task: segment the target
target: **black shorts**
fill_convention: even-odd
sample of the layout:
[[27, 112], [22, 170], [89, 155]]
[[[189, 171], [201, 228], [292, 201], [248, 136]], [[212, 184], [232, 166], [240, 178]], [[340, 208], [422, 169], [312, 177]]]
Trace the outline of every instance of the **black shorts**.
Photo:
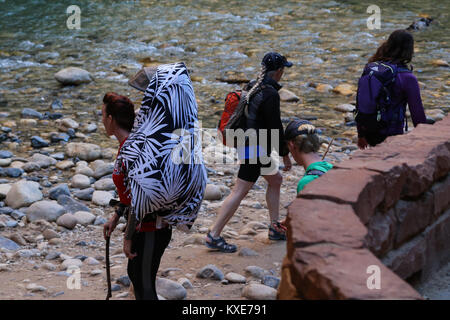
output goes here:
[[262, 164], [258, 158], [257, 163], [247, 163], [250, 161], [246, 161], [241, 164], [239, 170], [238, 174], [238, 178], [248, 182], [252, 182], [255, 183], [258, 179], [261, 174], [261, 168], [270, 168], [272, 165], [273, 161], [271, 161], [267, 164]]

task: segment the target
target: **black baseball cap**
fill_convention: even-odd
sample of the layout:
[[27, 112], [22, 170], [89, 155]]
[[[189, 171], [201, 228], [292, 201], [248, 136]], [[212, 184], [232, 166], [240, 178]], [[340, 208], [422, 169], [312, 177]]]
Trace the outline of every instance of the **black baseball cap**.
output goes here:
[[271, 71], [276, 70], [283, 67], [291, 67], [293, 64], [291, 62], [287, 61], [286, 57], [276, 52], [268, 52], [270, 53], [266, 53], [262, 60], [261, 64], [266, 66], [267, 70], [267, 71]]
[[313, 132], [307, 128], [301, 126], [308, 125], [314, 127], [313, 124], [306, 120], [298, 119], [296, 120], [292, 120], [287, 126], [285, 130], [285, 138], [286, 140], [290, 140], [294, 138], [299, 135], [306, 134], [312, 134], [317, 133], [317, 130], [314, 128]]

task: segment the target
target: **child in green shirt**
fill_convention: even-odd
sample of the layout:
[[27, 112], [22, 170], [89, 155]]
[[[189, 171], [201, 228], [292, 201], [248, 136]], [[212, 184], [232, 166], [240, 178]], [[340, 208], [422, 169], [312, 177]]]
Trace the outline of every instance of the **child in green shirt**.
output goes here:
[[289, 123], [285, 131], [285, 137], [288, 142], [288, 148], [294, 159], [297, 163], [305, 168], [305, 175], [300, 180], [297, 187], [297, 194], [302, 191], [305, 186], [325, 173], [333, 167], [332, 164], [322, 160], [318, 153], [317, 153], [320, 147], [320, 140], [316, 132], [316, 128], [308, 121], [304, 120], [294, 120]]

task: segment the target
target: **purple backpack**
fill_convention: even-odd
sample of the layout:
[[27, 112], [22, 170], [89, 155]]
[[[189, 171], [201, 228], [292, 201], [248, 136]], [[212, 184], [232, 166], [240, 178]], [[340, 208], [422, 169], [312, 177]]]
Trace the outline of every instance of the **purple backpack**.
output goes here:
[[411, 72], [404, 66], [399, 66], [386, 62], [373, 62], [367, 64], [364, 69], [363, 73], [359, 80], [356, 100], [355, 119], [358, 126], [358, 130], [365, 135], [379, 135], [381, 130], [385, 129], [391, 126], [395, 126], [399, 123], [405, 124], [405, 111], [402, 104], [392, 105], [391, 100], [391, 92], [397, 76], [398, 72]]

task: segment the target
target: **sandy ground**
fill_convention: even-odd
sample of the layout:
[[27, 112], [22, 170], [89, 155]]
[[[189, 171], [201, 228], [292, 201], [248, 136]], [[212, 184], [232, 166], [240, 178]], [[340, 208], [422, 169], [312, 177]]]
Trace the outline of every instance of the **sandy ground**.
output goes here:
[[[268, 223], [268, 213], [265, 200], [266, 182], [261, 177], [225, 229], [229, 241], [238, 245], [237, 253], [228, 254], [212, 251], [202, 244], [182, 244], [189, 237], [196, 234], [205, 235], [205, 228], [210, 226], [222, 201], [204, 201], [204, 207], [190, 233], [174, 230], [171, 242], [162, 259], [158, 275], [176, 281], [182, 277], [188, 278], [194, 287], [187, 290], [187, 299], [243, 299], [241, 293], [246, 284], [223, 284], [219, 281], [200, 279], [195, 276], [204, 265], [214, 264], [225, 274], [233, 272], [246, 276], [244, 269], [248, 266], [259, 266], [275, 276], [280, 277], [281, 264], [286, 252], [286, 241], [271, 241], [267, 239], [268, 229], [256, 229], [256, 234], [243, 236], [238, 233], [246, 224], [254, 221]], [[80, 299], [84, 300], [105, 299], [107, 284], [104, 258], [105, 250], [105, 242], [102, 236], [102, 226], [90, 226], [84, 227], [77, 225], [74, 230], [59, 232], [63, 241], [58, 245], [47, 245], [43, 252], [59, 252], [72, 257], [79, 255], [96, 258], [101, 264], [91, 266], [84, 264], [81, 268], [81, 289], [69, 289], [67, 285], [67, 275], [61, 275], [61, 262], [59, 258], [51, 261], [45, 260], [45, 256], [28, 258], [14, 258], [9, 261], [8, 271], [0, 272], [0, 299]], [[127, 260], [122, 252], [122, 232], [115, 230], [111, 240], [111, 272], [113, 281], [121, 276], [126, 275]], [[284, 179], [281, 195], [280, 212], [281, 219], [286, 216], [287, 211], [284, 207], [294, 199], [298, 179], [303, 173], [303, 169], [295, 165], [290, 173], [283, 173]], [[225, 181], [231, 188], [236, 174], [232, 172], [220, 173], [209, 178], [214, 182]], [[122, 290], [113, 292], [113, 299], [132, 299], [130, 295], [123, 297], [130, 290], [122, 286]], [[246, 247], [257, 252], [259, 256], [239, 256], [239, 250]], [[45, 287], [47, 291], [31, 292], [25, 287], [32, 283]], [[49, 262], [58, 267], [53, 271], [47, 270], [43, 265]], [[91, 272], [96, 269], [102, 270], [101, 274], [92, 277]], [[105, 208], [105, 218], [112, 214], [112, 209]], [[86, 246], [76, 245], [81, 241], [86, 241]], [[28, 232], [25, 227], [15, 231]], [[247, 283], [255, 278], [247, 277]], [[27, 248], [33, 248], [37, 245], [31, 245]], [[167, 268], [178, 268], [171, 271]], [[35, 231], [34, 236], [40, 233]]]

